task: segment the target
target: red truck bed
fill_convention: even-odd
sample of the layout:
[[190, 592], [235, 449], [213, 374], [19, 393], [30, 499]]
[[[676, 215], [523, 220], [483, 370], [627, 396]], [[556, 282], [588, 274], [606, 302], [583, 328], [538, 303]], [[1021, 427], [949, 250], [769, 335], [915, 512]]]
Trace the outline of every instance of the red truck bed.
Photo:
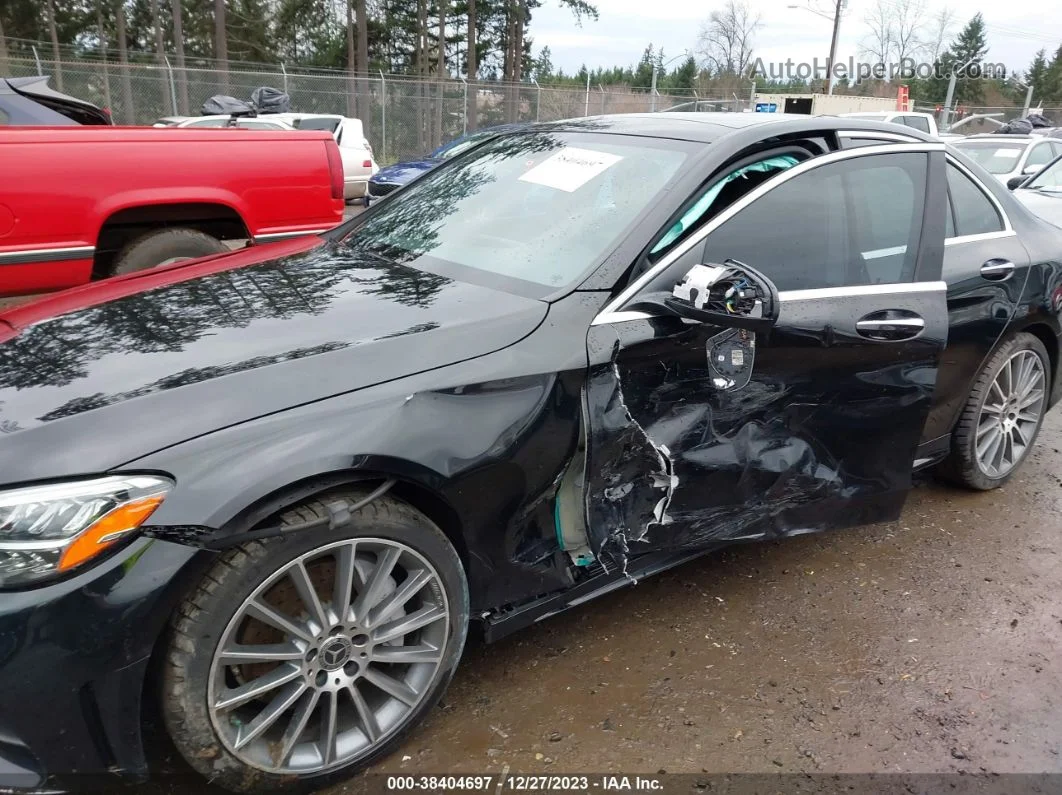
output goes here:
[[247, 239], [260, 243], [324, 231], [343, 221], [343, 171], [335, 141], [328, 132], [261, 131], [235, 128], [195, 129], [121, 127], [0, 127], [0, 295], [13, 295], [71, 287], [109, 274], [132, 244], [156, 232], [184, 228], [216, 240]]

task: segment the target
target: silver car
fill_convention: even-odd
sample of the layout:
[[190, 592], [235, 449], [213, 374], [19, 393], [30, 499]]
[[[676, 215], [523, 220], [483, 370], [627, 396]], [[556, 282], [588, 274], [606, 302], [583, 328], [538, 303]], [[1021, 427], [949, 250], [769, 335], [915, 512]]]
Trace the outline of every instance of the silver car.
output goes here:
[[1002, 182], [1012, 188], [1031, 175], [1037, 172], [1062, 152], [1062, 140], [1041, 135], [992, 134], [970, 136], [959, 140], [947, 141], [948, 145], [957, 148], [991, 173]]

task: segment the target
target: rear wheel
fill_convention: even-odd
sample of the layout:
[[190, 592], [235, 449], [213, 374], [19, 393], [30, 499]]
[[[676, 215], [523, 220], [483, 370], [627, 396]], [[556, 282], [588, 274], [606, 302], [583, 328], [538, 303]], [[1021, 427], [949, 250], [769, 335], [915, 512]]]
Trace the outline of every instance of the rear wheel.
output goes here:
[[1010, 478], [1031, 450], [1039, 431], [1047, 405], [1051, 380], [1050, 360], [1042, 342], [1031, 333], [1019, 333], [1002, 344], [985, 364], [978, 376], [952, 436], [952, 452], [940, 470], [947, 479], [973, 489], [986, 490], [997, 488]]
[[122, 275], [176, 262], [225, 252], [226, 248], [218, 239], [194, 229], [184, 228], [172, 228], [150, 232], [131, 241], [117, 255], [112, 270], [112, 275]]
[[[454, 673], [468, 629], [468, 596], [460, 560], [444, 534], [424, 516], [397, 500], [384, 497], [355, 513], [343, 527], [300, 530], [280, 539], [249, 543], [224, 555], [181, 609], [175, 622], [163, 683], [164, 715], [174, 742], [191, 765], [216, 783], [236, 792], [313, 790], [359, 770], [393, 749], [437, 701]], [[325, 501], [317, 500], [284, 514], [282, 522], [287, 525], [328, 517]], [[329, 496], [359, 498], [361, 493], [345, 492]]]

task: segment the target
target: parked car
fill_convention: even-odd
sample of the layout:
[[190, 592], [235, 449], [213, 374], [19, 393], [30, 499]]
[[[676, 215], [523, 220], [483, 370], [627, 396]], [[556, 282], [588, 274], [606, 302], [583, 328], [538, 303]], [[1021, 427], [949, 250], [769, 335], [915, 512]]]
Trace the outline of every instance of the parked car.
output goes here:
[[1062, 140], [1035, 134], [1026, 135], [1012, 134], [981, 134], [966, 137], [960, 140], [948, 142], [987, 170], [1008, 187], [1014, 186], [1038, 171], [1062, 152]]
[[89, 281], [224, 251], [234, 241], [266, 242], [325, 231], [343, 219], [343, 174], [336, 142], [325, 133], [257, 132], [109, 127], [74, 127], [38, 128], [0, 127], [0, 158], [4, 164], [0, 208], [0, 295], [15, 295], [67, 288]]
[[940, 136], [936, 120], [933, 114], [925, 112], [905, 111], [864, 111], [839, 114], [844, 118], [850, 118], [881, 121], [906, 126], [936, 137]]
[[439, 147], [423, 159], [402, 162], [381, 168], [369, 181], [368, 190], [365, 199], [366, 206], [376, 199], [382, 198], [449, 159], [499, 134], [524, 127], [514, 123], [513, 125], [500, 125], [475, 131], [461, 136]]
[[157, 127], [198, 128], [218, 128], [235, 127], [256, 130], [285, 130], [290, 131], [296, 129], [293, 125], [287, 122], [266, 117], [235, 117], [231, 115], [209, 115], [194, 117], [164, 117], [155, 122], [152, 126]]
[[90, 103], [54, 90], [49, 85], [49, 76], [0, 78], [0, 126], [57, 126], [80, 125], [112, 125], [109, 113]]
[[143, 709], [158, 702], [170, 737], [194, 769], [235, 793], [323, 787], [388, 754], [437, 702], [454, 672], [472, 621], [489, 641], [726, 544], [897, 519], [917, 469], [938, 465], [957, 483], [988, 490], [1006, 483], [1029, 454], [1046, 411], [1058, 401], [1062, 231], [1037, 219], [970, 158], [917, 131], [852, 119], [774, 114], [655, 114], [578, 119], [496, 136], [328, 233], [78, 288], [4, 313], [0, 350], [0, 638], [0, 691], [34, 707], [0, 709], [0, 786], [61, 786], [68, 772], [137, 779], [148, 770], [140, 741]]
[[294, 113], [277, 113], [254, 116], [234, 117], [230, 115], [216, 115], [193, 117], [172, 116], [160, 118], [153, 126], [158, 127], [217, 127], [236, 126], [250, 129], [303, 130], [330, 131], [338, 144], [344, 170], [344, 197], [349, 200], [365, 197], [368, 179], [380, 169], [375, 162], [371, 145], [365, 137], [362, 122], [358, 119], [328, 114]]
[[359, 199], [366, 195], [369, 178], [380, 170], [375, 161], [372, 147], [365, 135], [361, 119], [329, 114], [301, 113], [283, 113], [257, 117], [285, 121], [300, 130], [324, 130], [332, 133], [339, 147], [343, 165], [345, 189], [344, 194], [347, 200]]
[[1013, 189], [1013, 195], [1030, 210], [1043, 219], [1062, 228], [1062, 155], [1054, 160], [1034, 175], [1023, 178], [1021, 184], [1016, 184]]

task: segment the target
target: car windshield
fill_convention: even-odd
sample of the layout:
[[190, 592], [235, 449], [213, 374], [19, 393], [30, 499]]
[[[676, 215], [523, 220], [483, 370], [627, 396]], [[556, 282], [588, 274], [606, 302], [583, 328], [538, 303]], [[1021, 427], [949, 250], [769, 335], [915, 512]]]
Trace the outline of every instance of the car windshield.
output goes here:
[[1040, 190], [1046, 192], [1062, 192], [1062, 157], [1054, 161], [1032, 180], [1021, 187], [1025, 188]]
[[537, 132], [504, 136], [486, 143], [469, 157], [434, 170], [381, 204], [344, 238], [345, 245], [394, 261], [430, 269], [449, 263], [546, 286], [566, 286], [604, 259], [627, 229], [679, 173], [693, 145], [668, 140], [580, 133]]
[[993, 174], [1006, 174], [1014, 171], [1027, 144], [1023, 142], [973, 141], [961, 141], [951, 144]]

